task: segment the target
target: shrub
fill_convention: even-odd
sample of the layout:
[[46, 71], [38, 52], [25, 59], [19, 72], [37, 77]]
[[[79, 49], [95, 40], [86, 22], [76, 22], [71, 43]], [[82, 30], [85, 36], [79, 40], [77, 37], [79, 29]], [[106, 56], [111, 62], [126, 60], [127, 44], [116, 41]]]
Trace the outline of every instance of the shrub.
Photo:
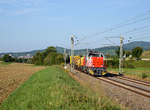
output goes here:
[[11, 56], [9, 54], [5, 54], [2, 59], [4, 62], [14, 62], [15, 59]]
[[126, 68], [134, 68], [136, 67], [132, 64], [128, 62], [124, 62], [124, 63], [123, 67]]
[[141, 76], [142, 79], [144, 79], [148, 77], [148, 74], [146, 73], [142, 73]]
[[107, 62], [105, 63], [107, 67], [116, 68], [118, 68], [119, 64], [119, 60], [107, 60], [109, 61], [105, 61]]

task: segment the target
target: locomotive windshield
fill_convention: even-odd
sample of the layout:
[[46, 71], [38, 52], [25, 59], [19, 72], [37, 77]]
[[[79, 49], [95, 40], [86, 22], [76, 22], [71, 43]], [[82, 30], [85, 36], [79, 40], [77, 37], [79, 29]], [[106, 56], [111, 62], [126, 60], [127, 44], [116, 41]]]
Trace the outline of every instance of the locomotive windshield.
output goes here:
[[103, 57], [103, 55], [98, 53], [89, 53], [89, 55], [87, 56], [92, 57]]

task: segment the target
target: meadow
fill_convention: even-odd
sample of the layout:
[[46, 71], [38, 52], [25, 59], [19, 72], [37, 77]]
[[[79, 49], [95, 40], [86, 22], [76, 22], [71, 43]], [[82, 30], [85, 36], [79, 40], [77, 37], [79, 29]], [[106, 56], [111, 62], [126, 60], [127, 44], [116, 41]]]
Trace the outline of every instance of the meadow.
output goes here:
[[[134, 66], [134, 68], [123, 68], [123, 73], [126, 77], [127, 76], [138, 79], [143, 80], [150, 81], [150, 61], [145, 61], [139, 60], [141, 61], [127, 61], [128, 63]], [[119, 73], [119, 69], [117, 68], [108, 68], [108, 70], [107, 68], [108, 72], [115, 73]]]

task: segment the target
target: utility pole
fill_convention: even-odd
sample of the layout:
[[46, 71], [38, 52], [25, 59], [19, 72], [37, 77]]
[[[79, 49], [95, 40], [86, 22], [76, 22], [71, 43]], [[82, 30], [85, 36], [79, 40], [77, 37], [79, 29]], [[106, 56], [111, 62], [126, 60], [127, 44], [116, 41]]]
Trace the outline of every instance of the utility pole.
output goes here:
[[64, 48], [64, 60], [65, 64], [64, 65], [64, 69], [67, 69], [66, 62], [66, 48]]
[[71, 64], [71, 72], [73, 72], [74, 67], [73, 63], [74, 59], [74, 34], [71, 38], [71, 61], [72, 59]]
[[122, 74], [123, 70], [122, 71], [123, 59], [123, 38], [124, 37], [120, 36], [120, 52], [119, 65], [119, 74]]

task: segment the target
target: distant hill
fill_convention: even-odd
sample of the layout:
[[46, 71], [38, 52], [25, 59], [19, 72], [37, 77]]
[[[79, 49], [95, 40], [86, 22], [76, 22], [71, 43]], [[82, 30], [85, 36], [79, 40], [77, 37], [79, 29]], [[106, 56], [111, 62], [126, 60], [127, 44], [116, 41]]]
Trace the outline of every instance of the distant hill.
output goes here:
[[[128, 43], [123, 45], [124, 49], [126, 50], [130, 50], [138, 46], [143, 48], [145, 50], [150, 50], [150, 42], [139, 41], [135, 41], [135, 42]], [[115, 52], [117, 48], [118, 50], [118, 46], [106, 46], [108, 47], [104, 47], [92, 49], [92, 50], [104, 53], [106, 56], [106, 54], [115, 55]], [[17, 57], [21, 56], [25, 56], [29, 55], [31, 56], [35, 55], [38, 51], [42, 52], [46, 49], [43, 49], [39, 50], [35, 50], [27, 52], [12, 52], [4, 53], [0, 53], [0, 57], [1, 56], [5, 54], [11, 54], [13, 56]], [[81, 49], [79, 50], [75, 50], [74, 54], [77, 55], [86, 55], [87, 51], [87, 49]], [[62, 53], [64, 53], [64, 48], [62, 47], [56, 47], [57, 52]], [[70, 49], [67, 49], [66, 51], [69, 56], [70, 54]]]
[[143, 48], [145, 50], [150, 50], [150, 42], [140, 41], [136, 41], [134, 42], [128, 43], [124, 45], [124, 49], [126, 50], [130, 50], [138, 46]]
[[2, 56], [6, 54], [10, 54], [15, 57], [25, 56], [30, 55], [31, 57], [37, 53], [37, 52], [41, 52], [45, 50], [44, 49], [42, 50], [35, 50], [27, 52], [10, 52], [4, 53], [0, 53], [0, 56]]

